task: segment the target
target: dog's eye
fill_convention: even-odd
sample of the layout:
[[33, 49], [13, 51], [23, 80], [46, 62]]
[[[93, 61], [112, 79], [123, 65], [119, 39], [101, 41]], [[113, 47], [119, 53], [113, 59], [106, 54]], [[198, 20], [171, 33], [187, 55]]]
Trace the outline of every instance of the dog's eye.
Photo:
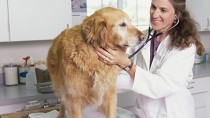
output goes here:
[[125, 21], [124, 23], [123, 21], [120, 25], [120, 26], [125, 27], [126, 25]]

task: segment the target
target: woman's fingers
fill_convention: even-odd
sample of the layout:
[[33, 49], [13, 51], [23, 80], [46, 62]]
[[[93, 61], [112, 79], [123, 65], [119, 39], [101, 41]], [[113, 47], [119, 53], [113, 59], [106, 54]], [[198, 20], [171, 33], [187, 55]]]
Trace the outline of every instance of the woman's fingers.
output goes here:
[[96, 51], [97, 55], [98, 53], [99, 59], [100, 60], [107, 63], [108, 61], [109, 63], [109, 59], [108, 55], [110, 55], [108, 52], [101, 48], [98, 48]]
[[119, 66], [120, 67], [124, 67], [128, 65], [129, 62], [130, 64], [130, 59], [129, 59], [124, 51], [120, 49], [109, 49], [111, 48], [105, 49], [101, 48], [97, 48], [96, 51], [97, 55], [99, 56], [99, 60], [103, 61], [105, 63], [110, 64], [114, 64]]
[[106, 60], [107, 60], [107, 58], [104, 54], [99, 51], [97, 51], [97, 53], [99, 57], [99, 59], [103, 61]]
[[122, 50], [118, 49], [109, 49], [111, 48], [105, 49], [101, 48], [97, 48], [96, 50], [100, 60], [108, 64], [117, 64], [117, 65], [122, 62], [120, 61], [123, 60], [123, 57], [125, 54]]

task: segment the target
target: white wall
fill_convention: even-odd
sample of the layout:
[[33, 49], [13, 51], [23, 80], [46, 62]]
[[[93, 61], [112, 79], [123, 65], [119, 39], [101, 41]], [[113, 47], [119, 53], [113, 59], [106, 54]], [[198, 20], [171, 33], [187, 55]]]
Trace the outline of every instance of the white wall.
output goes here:
[[[14, 42], [0, 43], [0, 67], [1, 67], [6, 64], [13, 63], [23, 63], [23, 57], [24, 57], [28, 56], [33, 57], [34, 60], [46, 60], [47, 53], [52, 41], [48, 40], [50, 41], [37, 41], [19, 42]], [[201, 40], [203, 44], [207, 50], [210, 50], [210, 32], [199, 32], [201, 39]]]
[[[46, 60], [46, 55], [47, 57], [48, 50], [52, 42], [51, 40], [47, 41], [37, 41], [19, 42], [14, 42], [0, 43], [0, 67], [1, 67], [6, 64], [13, 63], [23, 63], [23, 57], [24, 57], [28, 56], [33, 57], [34, 60]], [[210, 32], [199, 32], [201, 39], [201, 40], [203, 44], [207, 50], [210, 50]]]
[[29, 56], [33, 58], [35, 61], [38, 60], [46, 60], [47, 55], [49, 47], [50, 47], [52, 41], [30, 41], [26, 42], [14, 42], [0, 43], [0, 67], [4, 66], [3, 65], [12, 63], [13, 64], [19, 64], [24, 63], [23, 57]]
[[46, 61], [46, 59], [49, 47], [51, 46], [51, 42], [53, 41], [29, 41], [27, 42], [14, 42], [0, 43], [0, 85], [4, 83], [3, 68], [4, 65], [9, 64], [18, 64], [23, 65], [24, 63], [23, 57], [29, 56], [33, 58], [35, 62], [41, 60]]

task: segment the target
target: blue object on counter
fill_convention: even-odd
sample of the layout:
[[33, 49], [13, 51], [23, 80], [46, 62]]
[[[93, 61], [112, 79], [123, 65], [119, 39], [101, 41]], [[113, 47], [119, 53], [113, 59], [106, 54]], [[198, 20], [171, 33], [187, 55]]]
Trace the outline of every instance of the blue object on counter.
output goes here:
[[205, 53], [203, 57], [203, 61], [206, 63], [210, 62], [209, 61], [209, 53]]
[[21, 72], [20, 75], [20, 77], [26, 77], [26, 75], [28, 72], [26, 70], [25, 72]]
[[19, 67], [19, 81], [21, 84], [25, 84], [26, 82], [26, 77], [28, 73], [28, 72], [30, 69], [30, 67]]

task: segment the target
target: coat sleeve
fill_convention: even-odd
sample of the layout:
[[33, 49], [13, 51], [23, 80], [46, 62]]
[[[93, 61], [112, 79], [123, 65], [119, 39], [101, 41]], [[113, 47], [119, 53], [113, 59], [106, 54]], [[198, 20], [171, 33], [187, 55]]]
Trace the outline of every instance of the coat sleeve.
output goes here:
[[123, 93], [128, 91], [131, 90], [133, 83], [133, 79], [131, 79], [129, 75], [126, 71], [122, 70], [118, 76], [117, 79], [117, 83], [116, 81], [117, 85], [117, 92], [119, 93]]
[[[122, 70], [119, 75], [118, 74], [116, 85], [117, 83], [117, 92], [119, 93], [123, 93], [128, 91], [131, 90], [131, 89], [133, 85], [133, 80], [130, 76], [126, 71]], [[137, 46], [128, 48], [126, 52], [128, 56], [132, 54], [142, 45], [144, 41], [141, 41], [143, 42], [138, 45]], [[132, 57], [131, 60], [135, 63], [136, 61], [136, 55]], [[145, 33], [149, 30], [145, 30], [143, 32]]]
[[189, 81], [193, 78], [192, 72], [194, 61], [195, 51], [195, 47], [193, 44], [192, 46], [183, 50], [173, 49], [171, 51], [164, 61], [159, 66], [155, 71], [151, 73], [151, 72], [144, 70], [141, 68], [137, 66], [137, 67], [133, 84], [132, 89], [134, 91], [140, 94], [153, 98], [159, 98], [167, 96], [173, 93], [178, 91], [184, 87], [186, 88], [187, 84], [188, 86], [188, 81]]

